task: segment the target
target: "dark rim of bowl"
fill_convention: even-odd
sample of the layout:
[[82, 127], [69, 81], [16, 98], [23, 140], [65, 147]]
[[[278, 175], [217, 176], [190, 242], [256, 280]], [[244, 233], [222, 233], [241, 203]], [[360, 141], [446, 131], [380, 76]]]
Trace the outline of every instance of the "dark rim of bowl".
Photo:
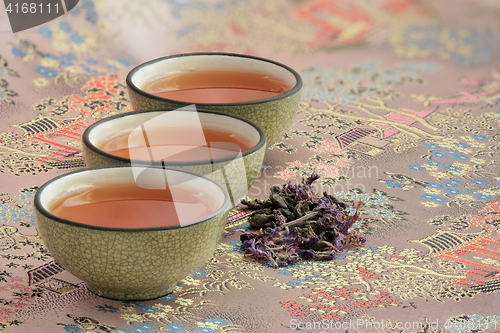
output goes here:
[[204, 179], [213, 183], [220, 188], [224, 196], [224, 200], [222, 204], [215, 212], [200, 219], [192, 221], [189, 225], [184, 226], [178, 225], [152, 227], [134, 228], [126, 228], [101, 226], [83, 223], [62, 218], [54, 214], [41, 204], [41, 196], [46, 187], [62, 178], [79, 173], [90, 172], [103, 169], [132, 168], [129, 166], [107, 166], [103, 167], [89, 168], [72, 171], [51, 179], [42, 185], [37, 191], [34, 197], [34, 206], [38, 212], [47, 218], [62, 223], [74, 226], [79, 227], [109, 231], [136, 232], [149, 231], [156, 231], [188, 228], [204, 222], [217, 216], [222, 214], [230, 208], [231, 202], [227, 189], [218, 183], [204, 176], [201, 176], [191, 172], [172, 168], [160, 168], [154, 165], [153, 168], [170, 170], [195, 176]]
[[[172, 167], [189, 166], [220, 163], [232, 160], [238, 155], [236, 154], [211, 160], [179, 161], [151, 161], [131, 159], [111, 154], [98, 148], [93, 144], [91, 142], [89, 137], [92, 130], [106, 122], [125, 117], [143, 113], [167, 111], [174, 111], [178, 108], [160, 108], [158, 109], [152, 109], [132, 111], [111, 116], [100, 120], [90, 125], [84, 132], [82, 136], [82, 141], [84, 145], [95, 153], [108, 158], [127, 163], [131, 163], [134, 162], [141, 165], [152, 165]], [[241, 152], [243, 158], [263, 148], [266, 144], [266, 138], [265, 134], [261, 128], [250, 120], [234, 115], [219, 111], [211, 110], [197, 109], [196, 112], [215, 114], [232, 118], [245, 122], [257, 130], [260, 137], [258, 143], [248, 150]], [[184, 111], [187, 112], [194, 112], [196, 111]]]
[[[300, 75], [292, 68], [278, 62], [272, 60], [254, 56], [233, 53], [211, 52], [199, 52], [195, 53], [187, 53], [171, 55], [151, 60], [135, 67], [127, 74], [126, 81], [127, 86], [135, 92], [148, 98], [183, 105], [188, 105], [195, 104], [202, 107], [225, 106], [239, 106], [244, 105], [265, 103], [282, 99], [290, 96], [299, 91], [302, 87], [302, 80]], [[296, 80], [295, 86], [289, 90], [276, 96], [255, 100], [231, 103], [197, 103], [181, 101], [160, 97], [156, 95], [148, 93], [138, 87], [132, 82], [132, 78], [137, 71], [151, 64], [168, 59], [193, 56], [198, 56], [198, 55], [221, 56], [247, 58], [261, 61], [273, 64], [283, 68], [293, 74]]]

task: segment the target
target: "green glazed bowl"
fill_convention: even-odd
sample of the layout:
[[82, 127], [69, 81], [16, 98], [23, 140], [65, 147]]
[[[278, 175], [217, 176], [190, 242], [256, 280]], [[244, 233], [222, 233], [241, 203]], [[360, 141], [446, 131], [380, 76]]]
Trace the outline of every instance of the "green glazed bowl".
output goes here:
[[198, 220], [170, 226], [146, 228], [117, 228], [98, 226], [68, 220], [54, 215], [50, 210], [52, 206], [60, 197], [73, 191], [78, 191], [94, 184], [111, 184], [115, 182], [124, 182], [135, 181], [131, 167], [108, 167], [81, 170], [59, 176], [45, 183], [37, 192], [34, 199], [37, 229], [46, 247], [57, 262], [68, 271], [85, 282], [89, 290], [100, 296], [113, 299], [126, 300], [141, 300], [161, 297], [171, 292], [177, 283], [203, 266], [213, 254], [220, 242], [224, 229], [230, 204], [229, 196], [224, 187], [206, 178], [179, 170], [148, 168], [142, 175], [142, 181], [157, 181], [159, 177], [168, 179], [168, 185], [187, 184], [193, 189], [209, 197], [216, 210], [211, 214]]
[[[105, 118], [93, 124], [86, 129], [82, 137], [84, 157], [88, 167], [97, 167], [115, 165], [137, 166], [137, 168], [155, 166], [179, 169], [202, 175], [226, 186], [233, 204], [237, 203], [246, 196], [248, 191], [253, 184], [259, 173], [262, 165], [266, 147], [266, 139], [262, 129], [250, 121], [240, 117], [216, 111], [198, 110], [188, 107], [178, 109], [163, 109], [134, 111]], [[159, 128], [163, 131], [168, 131], [171, 127], [184, 126], [196, 126], [192, 124], [197, 124], [226, 130], [230, 129], [233, 133], [238, 133], [253, 144], [251, 148], [234, 155], [222, 158], [187, 161], [171, 161], [153, 156], [147, 160], [122, 157], [111, 154], [101, 149], [103, 142], [120, 133], [127, 133], [139, 128], [142, 136], [143, 127], [147, 134], [149, 128]], [[193, 136], [203, 133], [201, 127], [194, 127]]]
[[240, 116], [253, 122], [262, 128], [266, 136], [268, 147], [280, 141], [293, 122], [300, 100], [302, 88], [302, 79], [296, 71], [286, 65], [267, 59], [246, 55], [227, 53], [189, 53], [163, 57], [141, 64], [130, 71], [126, 79], [127, 88], [133, 109], [138, 110], [171, 107], [180, 107], [192, 104], [188, 101], [173, 100], [156, 96], [143, 90], [144, 84], [156, 77], [172, 72], [187, 71], [197, 69], [248, 70], [266, 74], [281, 78], [291, 88], [287, 91], [277, 96], [264, 99], [233, 103], [196, 103], [196, 107], [212, 110], [217, 110]]

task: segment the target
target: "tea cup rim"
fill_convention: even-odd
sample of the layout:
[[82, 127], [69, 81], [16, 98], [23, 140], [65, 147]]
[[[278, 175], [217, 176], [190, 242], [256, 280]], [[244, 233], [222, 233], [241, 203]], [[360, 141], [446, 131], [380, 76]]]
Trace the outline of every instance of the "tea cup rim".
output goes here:
[[[181, 105], [188, 105], [195, 104], [198, 106], [209, 108], [215, 106], [238, 106], [260, 104], [280, 100], [293, 95], [299, 91], [303, 85], [302, 79], [299, 73], [290, 67], [279, 62], [272, 60], [260, 57], [243, 54], [219, 52], [194, 52], [192, 53], [182, 53], [170, 55], [150, 60], [140, 64], [135, 67], [127, 73], [126, 82], [127, 86], [135, 92], [148, 98], [166, 102], [175, 103]], [[296, 84], [290, 89], [278, 95], [262, 99], [228, 103], [196, 103], [183, 101], [161, 97], [147, 92], [143, 90], [133, 83], [132, 79], [136, 72], [149, 65], [168, 59], [193, 56], [200, 56], [198, 55], [239, 57], [261, 61], [273, 64], [283, 68], [292, 74], [296, 80]]]
[[42, 204], [42, 196], [47, 187], [59, 180], [80, 173], [93, 173], [91, 172], [107, 169], [118, 169], [127, 168], [131, 169], [134, 167], [128, 166], [105, 166], [101, 167], [86, 168], [72, 171], [55, 177], [49, 180], [37, 189], [33, 200], [34, 208], [42, 215], [51, 220], [61, 223], [74, 226], [105, 231], [126, 232], [161, 231], [166, 230], [185, 229], [207, 221], [220, 215], [227, 211], [231, 208], [231, 201], [227, 189], [217, 182], [212, 180], [207, 177], [188, 171], [167, 167], [161, 168], [157, 166], [151, 166], [151, 168], [176, 172], [191, 175], [197, 178], [201, 178], [216, 185], [221, 191], [224, 197], [223, 202], [217, 210], [210, 214], [199, 219], [194, 220], [185, 225], [171, 225], [151, 227], [129, 228], [113, 227], [94, 225], [67, 219], [57, 216]]
[[[101, 119], [87, 127], [82, 136], [82, 142], [87, 148], [100, 155], [111, 159], [127, 163], [132, 163], [153, 165], [169, 167], [191, 166], [213, 164], [227, 162], [233, 160], [239, 154], [235, 154], [210, 160], [174, 161], [150, 161], [133, 159], [111, 154], [99, 148], [91, 142], [90, 137], [92, 130], [106, 122], [115, 120], [124, 117], [151, 112], [174, 111], [179, 108], [156, 108], [154, 109], [136, 110], [114, 115], [106, 118]], [[267, 139], [264, 132], [260, 126], [249, 120], [239, 116], [219, 111], [202, 109], [196, 108], [196, 111], [183, 111], [186, 112], [198, 112], [218, 115], [219, 116], [224, 116], [242, 121], [253, 127], [259, 133], [259, 139], [258, 143], [249, 149], [241, 152], [242, 158], [252, 154], [266, 146]]]

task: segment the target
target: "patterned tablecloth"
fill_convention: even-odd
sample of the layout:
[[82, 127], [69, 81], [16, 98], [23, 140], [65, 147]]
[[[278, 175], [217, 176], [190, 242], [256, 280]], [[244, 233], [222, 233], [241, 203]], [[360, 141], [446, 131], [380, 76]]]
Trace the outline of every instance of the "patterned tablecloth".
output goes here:
[[[77, 333], [126, 332], [290, 332], [301, 329], [306, 332], [500, 332], [500, 3], [496, 0], [272, 0], [170, 0], [124, 1], [82, 0], [69, 13], [43, 25], [13, 34], [2, 6], [0, 16], [0, 332], [68, 332]], [[295, 122], [279, 143], [268, 148], [260, 176], [248, 194], [252, 198], [266, 198], [272, 185], [306, 176], [317, 170], [322, 188], [347, 202], [362, 200], [362, 220], [369, 223], [362, 233], [368, 239], [362, 248], [345, 251], [335, 261], [304, 261], [288, 267], [274, 268], [244, 256], [240, 249], [239, 234], [248, 227], [243, 210], [232, 209], [223, 243], [206, 265], [180, 283], [172, 294], [151, 301], [125, 302], [100, 298], [87, 290], [85, 284], [64, 270], [50, 255], [37, 235], [32, 204], [37, 187], [56, 176], [85, 166], [81, 153], [81, 134], [87, 126], [104, 117], [131, 110], [124, 80], [129, 69], [142, 62], [165, 55], [199, 51], [222, 51], [255, 55], [279, 61], [296, 69], [303, 77], [304, 89]]]

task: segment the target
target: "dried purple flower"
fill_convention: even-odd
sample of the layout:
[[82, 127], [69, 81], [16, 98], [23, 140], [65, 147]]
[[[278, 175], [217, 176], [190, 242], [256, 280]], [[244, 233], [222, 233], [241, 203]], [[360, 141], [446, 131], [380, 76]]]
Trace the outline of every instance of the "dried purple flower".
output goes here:
[[340, 236], [336, 238], [334, 242], [335, 244], [336, 249], [338, 250], [342, 250], [344, 248], [345, 244], [345, 240]]
[[321, 177], [314, 171], [311, 175], [312, 176], [308, 177], [304, 183], [308, 188], [310, 188], [313, 182]]
[[302, 245], [306, 247], [310, 247], [318, 243], [320, 240], [318, 236], [318, 235], [315, 234], [313, 235], [307, 239], [305, 239], [302, 243]]
[[316, 209], [327, 209], [332, 205], [332, 201], [329, 198], [325, 197], [320, 197], [317, 202], [317, 206]]
[[316, 256], [314, 251], [313, 250], [305, 249], [297, 249], [296, 251], [299, 256], [303, 259], [307, 260], [311, 260], [316, 259]]
[[279, 227], [280, 226], [286, 223], [286, 217], [282, 214], [280, 210], [274, 209], [275, 218], [278, 222]]

